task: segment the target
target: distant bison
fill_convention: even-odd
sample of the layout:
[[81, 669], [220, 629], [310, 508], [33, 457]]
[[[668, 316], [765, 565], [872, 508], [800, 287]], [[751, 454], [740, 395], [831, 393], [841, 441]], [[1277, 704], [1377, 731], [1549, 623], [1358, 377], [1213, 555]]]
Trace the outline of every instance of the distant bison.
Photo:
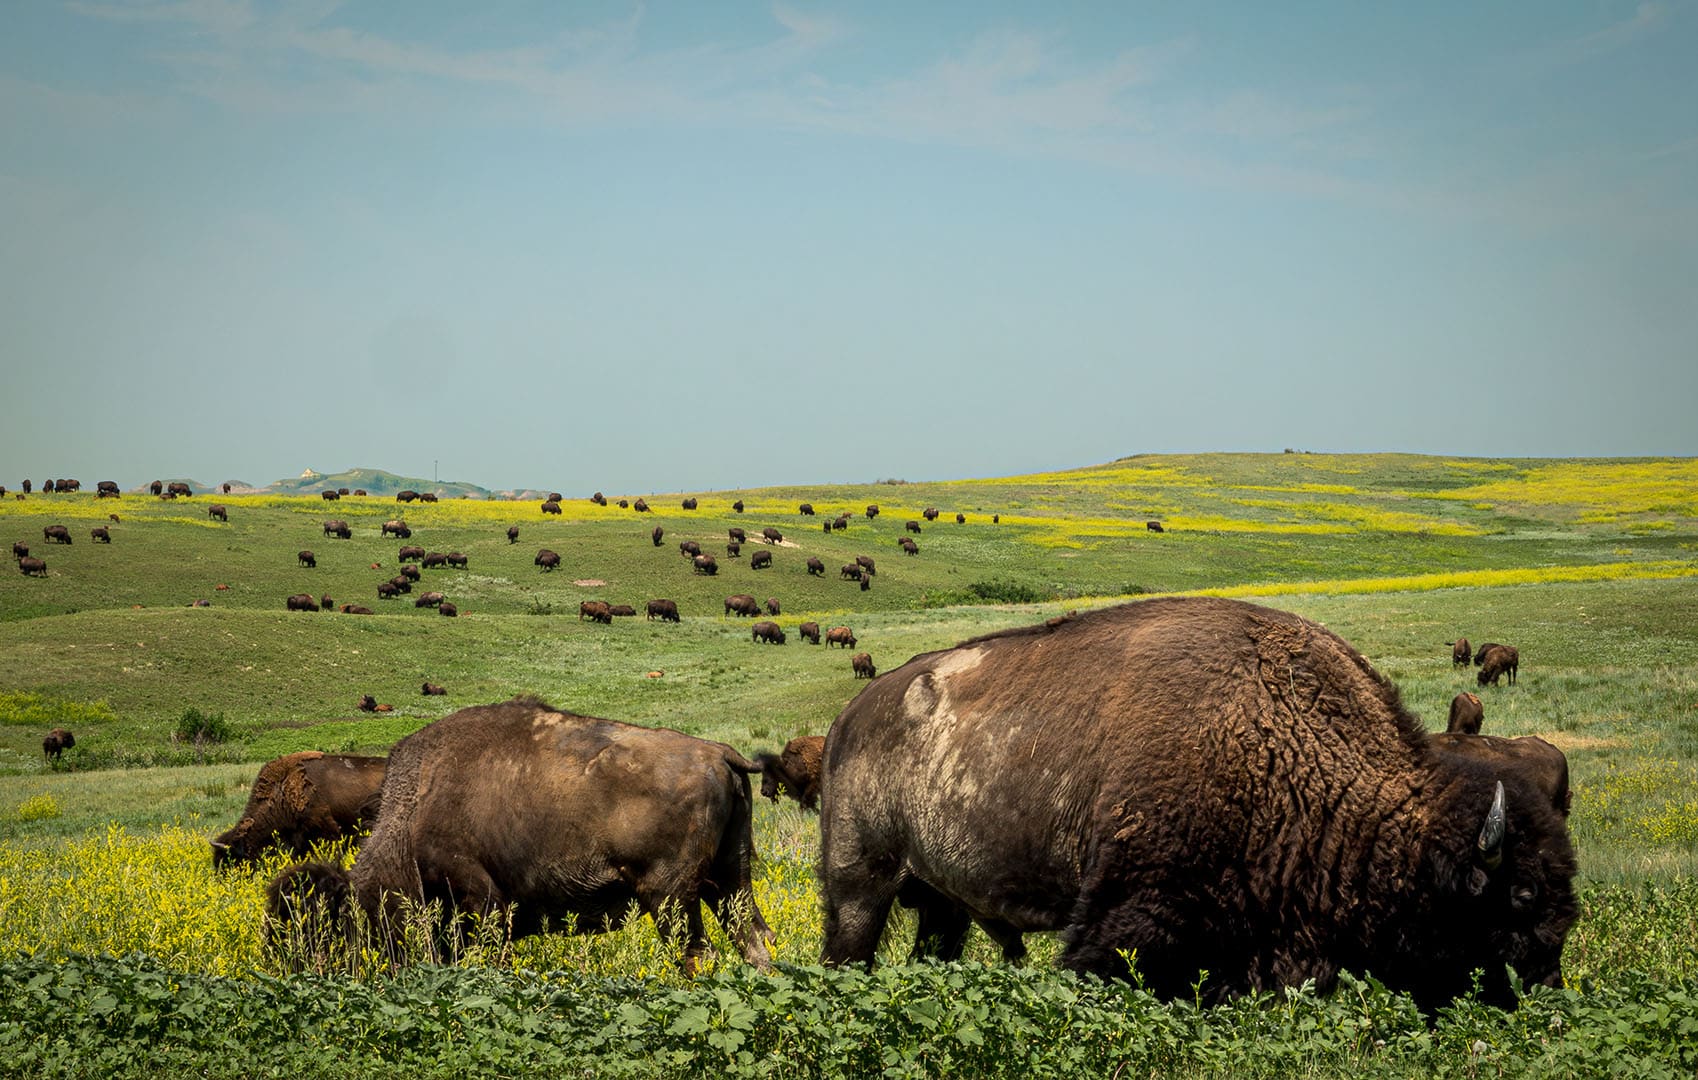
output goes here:
[[562, 514], [562, 510], [558, 502], [552, 501], [544, 501], [541, 505], [541, 513], [548, 514], [558, 515]]
[[395, 498], [397, 502], [408, 503], [418, 500], [420, 496], [418, 492], [410, 489], [397, 491]]
[[440, 500], [437, 494], [428, 492], [420, 493], [419, 500], [423, 503], [436, 503]]
[[732, 508], [735, 512], [740, 514], [744, 512], [745, 508], [744, 500], [738, 499], [732, 504]]
[[413, 579], [403, 574], [399, 574], [389, 580], [389, 584], [402, 593], [410, 593]]
[[860, 652], [853, 655], [851, 659], [852, 671], [855, 678], [864, 678], [871, 679], [876, 676], [876, 668], [869, 653]]
[[828, 534], [832, 531], [832, 523], [830, 520], [822, 521], [822, 531]]
[[428, 591], [423, 593], [415, 599], [415, 607], [434, 607], [440, 605], [445, 599], [444, 593], [436, 591]]
[[726, 546], [726, 552], [729, 558], [736, 558], [740, 557], [741, 547], [741, 543], [736, 541], [729, 541]]
[[91, 529], [91, 537], [94, 542], [110, 544], [111, 540], [111, 536], [108, 528], [104, 526], [99, 526]]
[[939, 515], [939, 511], [934, 507], [928, 507], [923, 512], [922, 516], [929, 522], [934, 522]]
[[68, 545], [74, 543], [68, 528], [62, 525], [50, 525], [43, 528], [44, 540], [51, 542]]
[[633, 606], [626, 604], [612, 604], [610, 607], [610, 613], [615, 617], [633, 617], [636, 613]]
[[166, 493], [171, 495], [183, 497], [190, 497], [193, 493], [189, 484], [182, 482], [170, 482], [166, 488]]
[[781, 754], [776, 755], [766, 752], [756, 755], [753, 761], [760, 766], [763, 777], [761, 791], [763, 797], [775, 802], [781, 793], [793, 799], [805, 809], [817, 811], [821, 787], [821, 767], [825, 738], [821, 736], [800, 736], [789, 740]]
[[457, 617], [458, 613], [457, 605], [450, 601], [445, 601], [436, 608], [439, 615], [445, 617]]
[[421, 690], [421, 696], [447, 696], [447, 689], [440, 685], [432, 683], [427, 680], [423, 682]]
[[710, 576], [717, 574], [717, 562], [711, 554], [698, 554], [692, 558], [692, 565], [695, 572]]
[[834, 645], [846, 648], [852, 648], [857, 644], [857, 640], [851, 629], [843, 626], [831, 628], [825, 633], [827, 647]]
[[366, 606], [349, 603], [346, 603], [340, 606], [339, 611], [344, 614], [361, 615], [369, 615], [374, 614], [374, 610]]
[[915, 520], [908, 520], [905, 524], [906, 531], [916, 534], [922, 533], [922, 528], [919, 522]]
[[809, 503], [801, 503], [798, 509], [798, 514], [805, 516], [814, 516], [815, 512], [813, 506]]
[[656, 524], [651, 533], [651, 539], [653, 546], [657, 547], [661, 546], [665, 533], [664, 528]]
[[216, 503], [208, 505], [208, 515], [209, 519], [214, 519], [227, 523], [228, 519], [228, 513], [225, 505]]
[[60, 761], [63, 751], [75, 746], [75, 738], [69, 730], [62, 728], [54, 728], [43, 738], [43, 748], [44, 756], [49, 760], [56, 763]]
[[1488, 651], [1494, 648], [1500, 647], [1498, 643], [1492, 642], [1488, 642], [1478, 646], [1473, 656], [1472, 661], [1476, 667], [1482, 664]]
[[754, 624], [751, 628], [752, 640], [757, 643], [764, 642], [781, 645], [786, 643], [786, 634], [776, 623], [769, 621], [762, 621]]
[[679, 542], [679, 552], [686, 557], [693, 557], [702, 554], [701, 546], [696, 541], [690, 540]]
[[753, 617], [760, 613], [760, 607], [758, 601], [752, 596], [744, 594], [736, 594], [725, 598], [724, 603], [725, 613], [741, 616]]
[[597, 491], [590, 497], [590, 501], [595, 504], [605, 507], [608, 503], [602, 492]]
[[418, 565], [409, 563], [398, 566], [398, 575], [406, 579], [410, 582], [417, 582], [422, 580], [422, 570]]
[[352, 533], [350, 527], [344, 520], [333, 519], [322, 522], [323, 534], [346, 540], [351, 538]]
[[966, 521], [966, 516], [962, 513], [956, 513], [956, 524], [964, 524]]
[[96, 487], [97, 497], [121, 497], [120, 489], [116, 482], [110, 481], [98, 481]]
[[1453, 649], [1452, 654], [1453, 666], [1469, 666], [1471, 657], [1471, 647], [1469, 641], [1465, 638], [1460, 638], [1451, 643]]
[[[533, 698], [461, 710], [400, 741], [389, 756], [378, 818], [350, 872], [329, 864], [296, 864], [267, 888], [267, 910], [273, 925], [298, 921], [351, 934], [355, 907], [368, 927], [390, 926], [403, 911], [441, 901], [445, 919], [498, 916], [515, 939], [566, 925], [591, 933], [620, 926], [633, 910], [649, 914], [666, 940], [680, 945], [687, 974], [710, 952], [699, 905], [709, 904], [746, 961], [768, 968], [770, 933], [749, 884], [753, 852], [749, 774], [757, 768], [728, 746], [681, 734], [559, 712]], [[504, 778], [525, 776], [520, 786]]]
[[[238, 823], [211, 841], [214, 867], [257, 861], [269, 847], [280, 847], [295, 856], [306, 856], [314, 845], [361, 834], [377, 815], [387, 759], [383, 758], [304, 751], [283, 756], [263, 765], [252, 785], [248, 802]], [[362, 698], [361, 710], [376, 711], [377, 704], [368, 696]]]
[[1472, 735], [1480, 734], [1483, 721], [1483, 706], [1478, 696], [1465, 692], [1455, 695], [1450, 706], [1446, 732]]
[[320, 610], [317, 600], [309, 594], [295, 594], [286, 598], [286, 610], [293, 611], [316, 611]]
[[421, 559], [427, 554], [423, 547], [415, 545], [403, 545], [398, 549], [397, 560], [401, 562]]
[[899, 545], [906, 554], [912, 556], [918, 554], [919, 549], [916, 543], [911, 538], [903, 537], [899, 541]]
[[401, 539], [410, 539], [412, 531], [405, 521], [400, 519], [395, 519], [383, 522], [380, 529], [380, 536], [385, 537], [392, 535]]
[[516, 525], [507, 527], [506, 534], [510, 544], [516, 544], [519, 537], [520, 528]]
[[446, 566], [448, 561], [445, 554], [438, 552], [427, 552], [420, 561], [420, 564], [423, 569], [441, 568]]
[[740, 542], [746, 542], [747, 538], [746, 530], [741, 527], [728, 527], [728, 537], [731, 541]]
[[753, 552], [750, 559], [750, 565], [751, 569], [757, 570], [765, 568], [770, 568], [773, 564], [772, 552], [768, 551], [763, 550]]
[[866, 555], [856, 555], [856, 563], [869, 575], [876, 574], [876, 568], [874, 559]]
[[340, 494], [337, 490], [331, 489], [326, 489], [321, 492], [321, 496], [324, 501], [336, 501], [340, 499]]
[[650, 508], [644, 499], [639, 496], [633, 503], [631, 508], [636, 512], [649, 512]]
[[843, 565], [840, 569], [840, 577], [844, 580], [859, 580], [862, 572], [862, 567], [857, 562]]
[[43, 559], [31, 556], [25, 556], [18, 559], [18, 563], [21, 573], [27, 576], [34, 576], [47, 577], [47, 565]]
[[452, 568], [465, 569], [469, 568], [469, 560], [467, 555], [459, 552], [448, 552], [445, 557], [447, 565]]
[[607, 602], [598, 600], [588, 600], [580, 602], [579, 620], [581, 621], [587, 616], [593, 622], [611, 625], [612, 619], [611, 607]]
[[1571, 795], [1568, 764], [1565, 754], [1551, 743], [1536, 736], [1506, 737], [1445, 732], [1428, 735], [1429, 746], [1449, 754], [1481, 762], [1495, 769], [1506, 769], [1527, 775], [1546, 796], [1554, 809], [1566, 817], [1571, 811]]
[[314, 552], [307, 550], [302, 550], [297, 554], [298, 565], [308, 567], [316, 567], [316, 558]]
[[836, 531], [847, 531], [849, 524], [849, 517], [845, 515], [837, 518], [830, 522], [831, 528]]
[[558, 503], [562, 501], [564, 497], [562, 493], [558, 492], [550, 492], [547, 498], [547, 501]]
[[28, 556], [30, 551], [27, 545], [20, 541], [15, 541], [12, 546], [12, 552], [15, 558], [20, 558]]
[[1495, 645], [1486, 652], [1476, 679], [1480, 686], [1497, 685], [1500, 677], [1507, 674], [1509, 685], [1514, 686], [1517, 680], [1518, 662], [1518, 650], [1511, 646]]
[[780, 603], [777, 598], [768, 598], [765, 603], [765, 608], [768, 615], [777, 616], [781, 614]]
[[[161, 495], [164, 489], [163, 483], [159, 480], [155, 480], [148, 485], [148, 489], [151, 494], [157, 496]], [[30, 488], [30, 482], [26, 480], [23, 482], [26, 493]]]
[[546, 572], [554, 570], [559, 566], [561, 559], [560, 554], [548, 549], [541, 549], [535, 557], [534, 564]]
[[698, 503], [696, 498], [691, 497], [682, 500], [682, 509], [687, 510], [693, 510], [697, 509]]
[[680, 622], [680, 616], [676, 603], [669, 599], [652, 599], [647, 602], [647, 618], [651, 620], [658, 618], [663, 621]]
[[396, 585], [391, 582], [386, 582], [378, 584], [376, 591], [379, 599], [393, 599], [399, 596], [401, 591]]
[[806, 564], [808, 574], [816, 576], [823, 576], [825, 572], [825, 566], [823, 561], [816, 557], [808, 557]]
[[865, 509], [865, 515], [869, 520], [877, 517], [880, 513], [880, 509], [877, 504], [869, 504]]
[[763, 540], [768, 543], [774, 544], [782, 542], [783, 538], [781, 532], [777, 529], [771, 526], [763, 528], [762, 533]]
[[629, 504], [627, 499], [621, 499], [617, 501], [617, 506], [622, 509], [628, 508]]
[[1146, 527], [1149, 532], [1162, 533], [1165, 529], [1160, 521], [1151, 520], [1146, 522]]
[[799, 624], [798, 633], [800, 637], [815, 645], [820, 644], [820, 628], [817, 622], [810, 621]]
[[320, 608], [325, 611], [330, 611], [334, 609], [335, 605], [333, 600], [329, 594], [323, 594], [320, 599]]

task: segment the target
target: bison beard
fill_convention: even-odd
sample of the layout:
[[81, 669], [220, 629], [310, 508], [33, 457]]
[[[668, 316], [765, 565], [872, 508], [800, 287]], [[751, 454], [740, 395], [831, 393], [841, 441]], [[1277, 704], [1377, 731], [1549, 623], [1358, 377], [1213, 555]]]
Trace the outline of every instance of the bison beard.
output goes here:
[[842, 711], [827, 735], [822, 798], [822, 860], [826, 962], [870, 962], [893, 900], [920, 896], [919, 951], [958, 956], [971, 917], [1007, 933], [1061, 929], [1065, 967], [1121, 976], [1130, 950], [1146, 987], [1166, 998], [1188, 996], [1203, 969], [1208, 1000], [1313, 981], [1327, 990], [1341, 969], [1366, 970], [1430, 1009], [1469, 991], [1476, 968], [1488, 1002], [1513, 1005], [1506, 962], [1528, 983], [1560, 984], [1562, 945], [1575, 916], [1573, 851], [1563, 819], [1524, 768], [1429, 750], [1423, 725], [1403, 708], [1395, 688], [1335, 634], [1293, 615], [1225, 599], [1170, 599], [1131, 604], [982, 638], [916, 659], [874, 681]]
[[[634, 907], [654, 918], [662, 934], [681, 943], [687, 972], [709, 951], [700, 904], [706, 901], [748, 961], [767, 969], [771, 935], [751, 892], [751, 764], [728, 746], [661, 729], [650, 729], [556, 711], [536, 699], [521, 699], [452, 713], [399, 742], [390, 753], [378, 819], [350, 873], [316, 862], [284, 870], [267, 891], [271, 929], [300, 920], [346, 930], [353, 903], [364, 913], [367, 927], [398, 927], [405, 906], [440, 901], [457, 925], [459, 915], [505, 915], [515, 938], [573, 925], [583, 933], [620, 926]], [[298, 903], [302, 886], [314, 886], [327, 902]], [[501, 779], [516, 774], [528, 779], [518, 787]]]

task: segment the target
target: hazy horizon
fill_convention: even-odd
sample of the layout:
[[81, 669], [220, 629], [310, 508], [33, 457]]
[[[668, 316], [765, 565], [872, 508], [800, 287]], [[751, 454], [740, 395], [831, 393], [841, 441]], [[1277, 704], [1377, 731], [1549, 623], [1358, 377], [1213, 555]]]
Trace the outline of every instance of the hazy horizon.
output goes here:
[[1000, 476], [1086, 466], [1141, 452], [1405, 452], [1492, 457], [1692, 456], [1698, 448], [1698, 11], [1690, 0], [1562, 3], [1525, 7], [1202, 4], [1179, 6], [625, 3], [361, 6], [327, 0], [55, 0], [11, 9], [0, 50], [0, 343], [11, 408], [0, 433], [0, 483], [57, 478], [269, 483], [308, 468], [380, 467], [403, 475], [612, 493]]

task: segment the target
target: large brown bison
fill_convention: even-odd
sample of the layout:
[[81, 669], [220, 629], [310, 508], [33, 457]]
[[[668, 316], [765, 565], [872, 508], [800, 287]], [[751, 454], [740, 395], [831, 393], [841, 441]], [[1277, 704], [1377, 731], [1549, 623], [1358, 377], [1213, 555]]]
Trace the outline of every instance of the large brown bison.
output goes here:
[[852, 630], [844, 625], [832, 628], [826, 632], [826, 644], [828, 648], [833, 645], [851, 649], [857, 644], [857, 640]]
[[377, 587], [377, 595], [380, 600], [385, 599], [396, 599], [400, 594], [402, 590], [391, 581], [380, 583]]
[[91, 538], [93, 542], [111, 544], [111, 535], [109, 529], [104, 526], [99, 526], [91, 529]]
[[405, 564], [398, 567], [398, 575], [406, 579], [410, 582], [417, 582], [422, 580], [422, 570], [417, 564]]
[[316, 558], [315, 553], [310, 550], [300, 550], [297, 555], [298, 565], [311, 568], [316, 568]]
[[679, 543], [678, 547], [681, 554], [685, 557], [690, 558], [702, 554], [702, 550], [698, 542], [691, 540], [686, 540]]
[[856, 555], [856, 564], [868, 575], [872, 575], [876, 574], [876, 568], [875, 561], [872, 557], [865, 555]]
[[732, 508], [735, 512], [740, 514], [745, 511], [745, 505], [743, 500], [739, 499], [732, 504]]
[[228, 523], [228, 513], [226, 505], [214, 503], [208, 506], [208, 518]]
[[871, 679], [876, 677], [876, 668], [869, 653], [859, 652], [852, 656], [851, 661], [852, 671], [855, 678], [864, 678]]
[[717, 562], [711, 554], [698, 554], [692, 558], [692, 565], [694, 572], [711, 576], [717, 574]]
[[653, 546], [657, 547], [661, 546], [665, 533], [664, 528], [656, 524], [651, 533], [651, 538]]
[[[232, 489], [232, 484], [229, 482], [223, 482], [221, 486], [222, 493], [229, 495]], [[363, 495], [366, 493], [362, 490], [354, 493], [358, 495]]]
[[914, 520], [908, 520], [905, 524], [906, 531], [911, 533], [918, 534], [922, 533], [922, 527], [918, 521]]
[[861, 576], [862, 570], [858, 562], [854, 563], [844, 564], [840, 569], [840, 576], [842, 580], [859, 580]]
[[1155, 520], [1146, 521], [1146, 527], [1148, 531], [1158, 533], [1164, 532], [1164, 527], [1161, 521]]
[[649, 512], [650, 508], [644, 499], [640, 497], [635, 499], [631, 507], [633, 511], [638, 513]]
[[409, 539], [413, 532], [403, 519], [394, 519], [383, 522], [380, 528], [380, 536], [386, 538], [392, 535], [400, 539]]
[[[252, 785], [248, 802], [238, 823], [211, 841], [215, 868], [258, 860], [266, 849], [277, 845], [297, 857], [308, 855], [314, 843], [334, 841], [363, 832], [375, 818], [385, 771], [386, 758], [303, 751], [275, 759], [263, 765]], [[362, 698], [361, 709], [375, 711], [375, 700], [365, 709], [369, 696]]]
[[420, 564], [423, 569], [437, 569], [444, 568], [448, 562], [446, 554], [438, 552], [427, 552], [420, 560]]
[[397, 502], [409, 504], [414, 501], [420, 498], [419, 492], [409, 489], [405, 489], [397, 492], [395, 498]]
[[73, 540], [68, 527], [61, 525], [50, 525], [43, 528], [43, 536], [45, 541], [68, 545], [72, 544]]
[[934, 507], [928, 507], [921, 513], [927, 522], [935, 522], [940, 513], [938, 509]]
[[421, 690], [421, 696], [446, 696], [447, 692], [446, 688], [438, 684], [437, 685], [427, 680], [422, 683]]
[[766, 543], [773, 544], [781, 543], [783, 538], [782, 533], [776, 527], [764, 527], [761, 534], [763, 539]]
[[632, 605], [624, 604], [610, 604], [610, 612], [613, 617], [634, 617], [636, 611]]
[[865, 509], [865, 516], [870, 520], [875, 518], [880, 514], [880, 509], [877, 504], [869, 504]]
[[825, 572], [825, 565], [819, 558], [810, 556], [806, 562], [807, 573], [814, 576], [823, 576]]
[[663, 621], [680, 622], [680, 615], [675, 601], [668, 599], [651, 599], [646, 604], [647, 619], [652, 620], [658, 618]]
[[801, 503], [798, 509], [798, 513], [803, 516], [815, 516], [815, 511], [811, 503]]
[[1491, 685], [1496, 686], [1501, 676], [1507, 674], [1509, 685], [1514, 686], [1517, 680], [1518, 664], [1518, 649], [1504, 645], [1494, 645], [1485, 651], [1477, 676], [1477, 682], [1480, 686]]
[[772, 567], [773, 563], [772, 552], [765, 550], [752, 552], [749, 564], [752, 570], [758, 570]]
[[[159, 480], [155, 480], [148, 485], [148, 489], [151, 494], [157, 496], [162, 495], [164, 488], [163, 482]], [[29, 480], [24, 480], [24, 489], [27, 493], [29, 489]]]
[[744, 594], [737, 594], [726, 597], [724, 601], [725, 614], [734, 614], [741, 616], [753, 617], [760, 613], [760, 606], [754, 597]]
[[818, 623], [814, 621], [805, 621], [798, 626], [798, 633], [800, 637], [814, 645], [820, 645], [820, 628]]
[[544, 501], [541, 505], [541, 513], [548, 514], [558, 515], [562, 514], [562, 509], [557, 501]]
[[1451, 643], [1453, 666], [1464, 667], [1470, 665], [1471, 647], [1467, 638], [1460, 638]]
[[315, 612], [320, 610], [318, 602], [315, 598], [308, 594], [295, 594], [286, 598], [286, 610], [293, 611], [310, 611]]
[[518, 540], [520, 531], [518, 525], [512, 525], [505, 531], [510, 544], [516, 544]]
[[728, 541], [726, 545], [726, 552], [729, 558], [740, 558], [741, 546], [740, 542], [734, 541]]
[[448, 567], [460, 569], [469, 569], [469, 557], [462, 552], [452, 551], [445, 554], [445, 560]]
[[420, 560], [426, 555], [426, 551], [423, 547], [415, 545], [403, 545], [398, 549], [397, 562], [405, 562], [412, 560]]
[[1480, 698], [1474, 694], [1465, 692], [1456, 695], [1450, 704], [1446, 732], [1473, 735], [1479, 735], [1483, 720], [1483, 708]]
[[768, 615], [773, 616], [777, 616], [781, 614], [781, 606], [779, 600], [774, 597], [769, 597], [765, 603], [765, 609]]
[[917, 543], [910, 538], [905, 536], [899, 539], [899, 545], [906, 555], [914, 556], [918, 554], [919, 550]]
[[1572, 808], [1568, 764], [1565, 754], [1551, 743], [1537, 736], [1507, 737], [1446, 732], [1429, 735], [1430, 746], [1447, 753], [1472, 758], [1494, 767], [1523, 770], [1549, 799], [1553, 808], [1566, 817]]
[[597, 491], [589, 498], [592, 503], [605, 507], [608, 504], [603, 492]]
[[324, 521], [322, 527], [324, 535], [346, 540], [351, 538], [352, 534], [351, 529], [345, 521], [337, 519]]
[[389, 584], [401, 593], [410, 593], [413, 579], [404, 574], [399, 574], [389, 579]]
[[419, 501], [423, 503], [433, 504], [439, 502], [439, 495], [429, 492], [424, 492], [419, 495]]
[[546, 572], [554, 570], [559, 566], [561, 559], [559, 554], [549, 549], [540, 549], [534, 559], [534, 564]]
[[966, 516], [962, 513], [958, 512], [955, 516], [956, 524], [965, 524], [966, 520]]
[[122, 497], [118, 484], [113, 481], [98, 481], [96, 487], [97, 497]]
[[193, 493], [192, 488], [185, 482], [172, 482], [166, 485], [166, 493], [174, 496], [185, 497], [191, 497]]
[[326, 489], [321, 492], [321, 496], [324, 501], [338, 501], [341, 496], [339, 491], [335, 489]]
[[12, 546], [12, 553], [15, 558], [20, 558], [27, 557], [30, 553], [29, 547], [21, 541], [15, 541]]
[[75, 747], [75, 737], [68, 729], [56, 728], [51, 730], [43, 740], [43, 750], [44, 756], [50, 763], [57, 763], [61, 760], [63, 751]]
[[437, 607], [446, 599], [443, 593], [436, 591], [426, 591], [415, 599], [415, 607]]
[[694, 497], [690, 497], [682, 500], [681, 507], [685, 510], [696, 510], [698, 506], [698, 500]]
[[898, 893], [919, 901], [919, 951], [957, 956], [971, 917], [1011, 931], [1061, 930], [1065, 967], [1108, 975], [1124, 975], [1131, 954], [1144, 985], [1165, 999], [1190, 995], [1204, 970], [1200, 993], [1207, 1001], [1306, 982], [1328, 990], [1341, 969], [1366, 970], [1429, 1009], [1469, 990], [1477, 970], [1486, 1001], [1514, 1004], [1506, 963], [1527, 983], [1560, 984], [1562, 946], [1576, 913], [1573, 851], [1563, 819], [1525, 768], [1436, 752], [1389, 682], [1331, 631], [1287, 613], [1230, 600], [1195, 598], [1139, 602], [987, 636], [919, 657], [875, 680], [842, 711], [827, 735], [823, 772], [821, 882], [828, 963], [869, 962]]
[[754, 624], [751, 629], [752, 641], [756, 643], [768, 643], [782, 645], [786, 643], [786, 635], [784, 631], [777, 623], [763, 620]]
[[458, 616], [458, 610], [456, 605], [451, 601], [445, 601], [435, 608], [440, 616], [454, 618]]
[[741, 543], [747, 541], [747, 537], [746, 530], [740, 527], [728, 527], [728, 539], [735, 542]]
[[799, 736], [788, 741], [781, 753], [777, 755], [767, 752], [757, 754], [753, 760], [760, 766], [763, 775], [761, 795], [775, 802], [781, 793], [793, 798], [804, 809], [817, 811], [820, 790], [822, 754], [825, 742], [825, 736]]
[[47, 565], [42, 558], [30, 556], [25, 556], [18, 559], [19, 570], [24, 576], [34, 576], [47, 577]]
[[748, 962], [767, 968], [771, 935], [750, 888], [752, 802], [748, 775], [757, 768], [730, 747], [679, 733], [559, 712], [532, 697], [454, 712], [397, 743], [389, 756], [378, 818], [351, 871], [324, 864], [296, 864], [268, 887], [268, 913], [274, 922], [323, 914], [299, 907], [309, 883], [359, 904], [369, 926], [394, 926], [405, 908], [440, 900], [450, 915], [504, 916], [515, 938], [573, 925], [581, 933], [619, 927], [633, 907], [653, 918], [663, 935], [682, 944], [685, 970], [692, 971], [709, 950], [700, 905], [706, 901]]
[[579, 622], [587, 616], [593, 622], [611, 625], [612, 621], [611, 607], [607, 602], [599, 600], [585, 600], [580, 603]]

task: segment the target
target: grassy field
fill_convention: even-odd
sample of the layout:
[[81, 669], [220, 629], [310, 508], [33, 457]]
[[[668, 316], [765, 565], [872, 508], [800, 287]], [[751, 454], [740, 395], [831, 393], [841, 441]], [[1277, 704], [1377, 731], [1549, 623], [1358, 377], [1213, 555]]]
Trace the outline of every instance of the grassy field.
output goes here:
[[[1569, 754], [1585, 913], [1570, 941], [1567, 966], [1576, 980], [1693, 979], [1698, 859], [1698, 461], [1526, 461], [1283, 454], [1132, 458], [1091, 469], [992, 480], [645, 494], [650, 515], [569, 498], [556, 518], [534, 504], [455, 500], [404, 507], [382, 499], [227, 496], [228, 524], [206, 519], [207, 498], [40, 496], [0, 502], [0, 531], [48, 561], [47, 578], [0, 574], [0, 957], [146, 952], [170, 969], [225, 977], [268, 967], [258, 936], [259, 875], [212, 876], [203, 842], [238, 816], [257, 762], [297, 749], [377, 751], [451, 709], [531, 691], [564, 708], [726, 740], [747, 754], [826, 727], [857, 690], [845, 651], [804, 645], [793, 631], [802, 620], [852, 627], [881, 670], [977, 633], [1158, 592], [1209, 592], [1253, 598], [1325, 622], [1396, 680], [1428, 725], [1441, 729], [1450, 697], [1474, 686], [1473, 672], [1452, 669], [1446, 643], [1458, 636], [1517, 644], [1523, 661], [1518, 685], [1482, 689], [1488, 733], [1542, 735]], [[785, 963], [812, 964], [821, 940], [811, 873], [818, 827], [790, 805], [761, 807], [755, 837], [763, 855], [759, 893]], [[640, 927], [603, 939], [552, 939], [498, 951], [497, 965], [621, 978], [667, 978], [652, 930]], [[375, 596], [376, 585], [396, 572], [398, 541], [378, 535], [392, 517], [404, 517], [426, 550], [467, 554], [467, 570], [426, 570], [423, 582], [459, 605], [459, 619]], [[721, 614], [731, 592], [778, 599], [789, 644], [753, 645], [747, 620]], [[661, 596], [678, 602], [681, 624], [622, 618], [605, 627], [575, 617], [583, 598], [642, 605]], [[189, 708], [227, 721], [230, 740], [200, 747], [173, 738]], [[374, 616], [285, 612], [284, 597], [301, 591], [376, 608]], [[724, 557], [728, 527], [781, 529], [784, 544], [745, 543], [741, 559]], [[73, 728], [78, 742], [56, 769], [43, 762], [39, 740], [53, 725]], [[687, 539], [720, 556], [717, 577], [695, 575], [677, 548]], [[838, 568], [863, 553], [878, 560], [870, 590], [841, 579]], [[906, 558], [896, 542], [928, 506], [941, 511]], [[562, 569], [545, 575], [532, 562], [542, 546], [562, 554]], [[362, 692], [395, 707], [382, 717], [354, 710]], [[88, 530], [116, 513], [110, 546], [91, 543]], [[49, 524], [67, 525], [72, 546], [42, 543]], [[322, 520], [347, 520], [352, 540], [325, 537]], [[848, 530], [826, 533], [820, 522], [851, 511]], [[772, 550], [772, 570], [749, 569], [755, 550]], [[424, 679], [448, 686], [448, 698], [420, 696]], [[300, 549], [316, 552], [317, 568], [296, 565]], [[988, 962], [992, 950], [976, 939], [970, 957]], [[805, 572], [810, 555], [826, 564], [823, 578]]]

